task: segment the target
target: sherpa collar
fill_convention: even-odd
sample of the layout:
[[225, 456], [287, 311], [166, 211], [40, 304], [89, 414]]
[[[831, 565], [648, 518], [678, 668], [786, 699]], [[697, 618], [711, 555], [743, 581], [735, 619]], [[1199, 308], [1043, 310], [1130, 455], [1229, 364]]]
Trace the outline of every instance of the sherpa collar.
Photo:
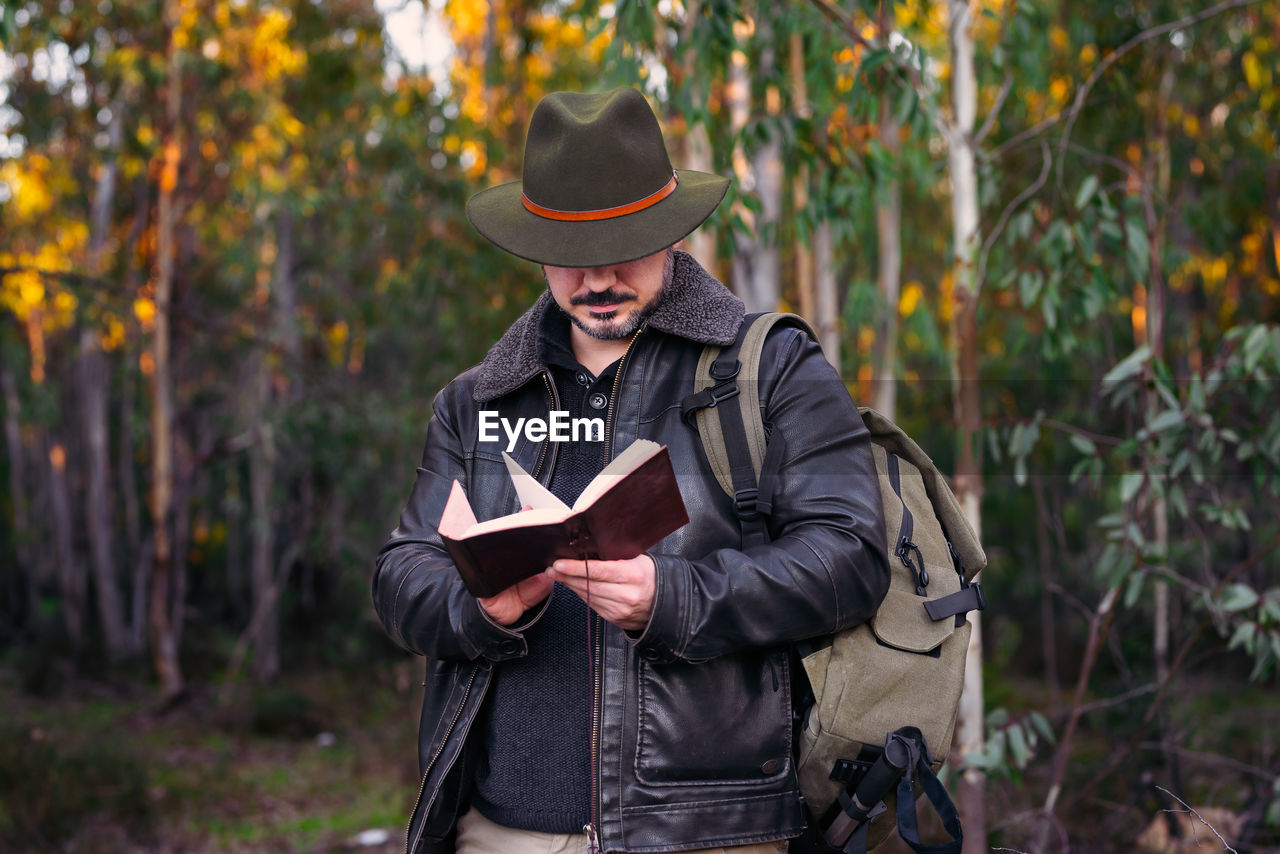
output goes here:
[[[727, 345], [733, 341], [745, 313], [744, 304], [684, 251], [676, 250], [672, 279], [655, 313], [647, 320], [647, 325], [656, 330], [703, 344]], [[539, 332], [544, 313], [555, 308], [550, 294], [547, 290], [537, 299], [532, 307], [516, 321], [490, 350], [483, 361], [473, 395], [476, 402], [487, 402], [513, 391], [538, 375], [545, 369], [539, 357]]]

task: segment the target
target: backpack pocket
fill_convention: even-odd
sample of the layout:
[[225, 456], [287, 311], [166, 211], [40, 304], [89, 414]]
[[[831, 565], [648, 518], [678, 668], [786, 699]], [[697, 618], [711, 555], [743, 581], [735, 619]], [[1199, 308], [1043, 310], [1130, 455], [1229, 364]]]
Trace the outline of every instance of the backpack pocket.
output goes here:
[[[805, 794], [811, 815], [821, 816], [838, 795], [842, 785], [828, 779], [837, 758], [857, 757], [863, 745], [882, 749], [888, 734], [904, 726], [917, 726], [925, 737], [935, 771], [940, 768], [950, 750], [965, 667], [965, 657], [972, 627], [968, 621], [958, 627], [949, 619], [932, 624], [942, 628], [944, 636], [936, 645], [925, 631], [887, 632], [904, 646], [881, 639], [867, 624], [837, 635], [831, 646], [817, 651], [802, 660], [819, 702], [811, 708], [800, 738], [797, 770], [801, 789]], [[868, 849], [893, 830], [892, 818], [873, 823], [869, 830]], [[914, 600], [913, 607], [924, 613], [919, 596], [904, 594]]]

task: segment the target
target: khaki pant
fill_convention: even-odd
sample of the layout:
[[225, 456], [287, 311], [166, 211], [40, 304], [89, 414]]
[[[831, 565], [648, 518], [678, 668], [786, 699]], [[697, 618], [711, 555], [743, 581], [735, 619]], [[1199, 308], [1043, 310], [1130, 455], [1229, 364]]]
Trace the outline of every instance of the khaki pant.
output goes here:
[[[584, 834], [553, 834], [513, 829], [494, 823], [472, 808], [459, 819], [456, 854], [586, 854], [587, 842]], [[788, 848], [785, 840], [741, 846], [700, 849], [685, 854], [784, 854]]]

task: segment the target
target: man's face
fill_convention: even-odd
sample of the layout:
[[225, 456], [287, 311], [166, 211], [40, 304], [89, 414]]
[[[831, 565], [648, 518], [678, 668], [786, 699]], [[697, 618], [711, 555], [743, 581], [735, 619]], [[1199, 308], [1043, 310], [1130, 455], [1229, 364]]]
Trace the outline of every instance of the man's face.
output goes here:
[[544, 266], [543, 271], [553, 298], [577, 328], [591, 337], [603, 340], [628, 339], [654, 311], [670, 278], [674, 259], [670, 248], [651, 255], [620, 264], [599, 267], [579, 268]]

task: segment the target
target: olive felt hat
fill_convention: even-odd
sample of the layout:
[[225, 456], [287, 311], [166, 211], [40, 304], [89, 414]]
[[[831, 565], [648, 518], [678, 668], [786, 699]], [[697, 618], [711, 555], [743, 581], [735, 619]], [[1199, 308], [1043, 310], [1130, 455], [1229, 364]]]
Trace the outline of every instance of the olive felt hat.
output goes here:
[[484, 237], [512, 254], [537, 263], [563, 267], [607, 266], [650, 255], [676, 243], [700, 225], [716, 208], [726, 193], [729, 179], [713, 174], [672, 168], [657, 119], [644, 96], [634, 89], [622, 88], [606, 94], [559, 92], [546, 95], [534, 109], [527, 135], [522, 180], [486, 189], [469, 199], [466, 210], [469, 220]]

